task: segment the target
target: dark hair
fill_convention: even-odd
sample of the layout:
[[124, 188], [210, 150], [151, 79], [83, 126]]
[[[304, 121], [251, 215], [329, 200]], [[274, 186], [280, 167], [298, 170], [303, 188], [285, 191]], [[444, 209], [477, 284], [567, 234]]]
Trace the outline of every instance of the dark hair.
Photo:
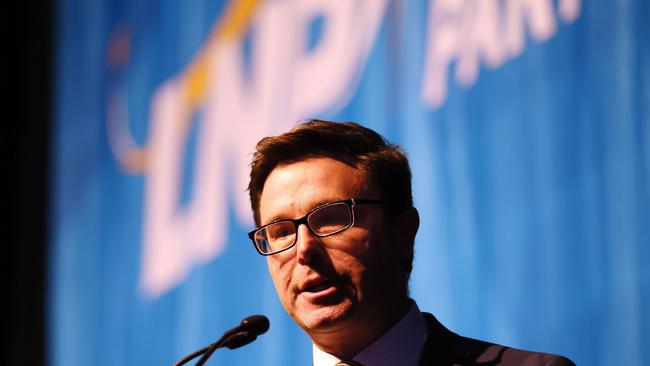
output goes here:
[[368, 174], [369, 182], [379, 191], [388, 215], [396, 215], [408, 208], [412, 207], [411, 174], [407, 158], [400, 146], [390, 144], [380, 135], [374, 131], [355, 123], [349, 122], [342, 123], [318, 120], [310, 120], [281, 135], [266, 137], [258, 142], [251, 165], [250, 182], [248, 188], [256, 225], [260, 225], [259, 203], [265, 181], [274, 168], [279, 165], [303, 160], [314, 157], [329, 157], [360, 169]]

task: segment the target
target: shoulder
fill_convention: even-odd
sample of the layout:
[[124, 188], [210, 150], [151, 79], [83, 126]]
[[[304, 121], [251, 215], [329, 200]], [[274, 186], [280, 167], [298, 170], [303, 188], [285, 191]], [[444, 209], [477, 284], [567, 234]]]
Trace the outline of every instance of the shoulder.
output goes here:
[[431, 314], [423, 313], [427, 321], [429, 334], [422, 353], [420, 366], [445, 364], [450, 365], [464, 365], [539, 366], [575, 366], [573, 362], [564, 357], [551, 354], [527, 351], [460, 336], [450, 331], [440, 324]]
[[[473, 355], [470, 364], [491, 365], [501, 365], [505, 366], [509, 365], [516, 366], [576, 366], [573, 362], [562, 356], [545, 353], [535, 352], [518, 349], [496, 344], [481, 342], [486, 344], [486, 348], [481, 352]], [[472, 341], [476, 341], [465, 338], [465, 342]]]

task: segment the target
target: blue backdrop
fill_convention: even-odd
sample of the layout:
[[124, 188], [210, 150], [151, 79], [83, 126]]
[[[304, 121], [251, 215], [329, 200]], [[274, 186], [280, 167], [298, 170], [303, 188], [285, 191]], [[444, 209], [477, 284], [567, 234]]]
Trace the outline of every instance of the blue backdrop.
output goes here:
[[263, 136], [285, 131], [301, 119], [316, 117], [341, 121], [358, 121], [406, 148], [412, 164], [415, 202], [422, 218], [410, 291], [422, 309], [434, 313], [447, 327], [464, 335], [533, 350], [563, 354], [583, 365], [650, 365], [650, 5], [642, 0], [430, 1], [246, 1], [58, 0], [53, 167], [49, 318], [49, 360], [52, 365], [169, 365], [186, 354], [209, 343], [246, 316], [260, 312], [271, 318], [271, 329], [255, 343], [240, 350], [216, 352], [214, 364], [310, 364], [311, 342], [282, 310], [262, 259], [244, 234], [253, 227], [246, 190], [248, 166], [255, 142]]

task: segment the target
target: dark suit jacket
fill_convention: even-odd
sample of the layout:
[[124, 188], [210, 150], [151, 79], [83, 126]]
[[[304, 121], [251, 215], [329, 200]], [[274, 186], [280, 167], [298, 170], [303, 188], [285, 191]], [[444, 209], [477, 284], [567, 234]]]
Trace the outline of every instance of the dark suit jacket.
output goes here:
[[428, 313], [423, 313], [428, 323], [428, 336], [423, 349], [420, 361], [420, 366], [467, 366], [471, 365], [490, 366], [495, 365], [512, 366], [576, 366], [573, 362], [564, 357], [555, 355], [525, 351], [460, 336], [448, 330], [432, 315]]

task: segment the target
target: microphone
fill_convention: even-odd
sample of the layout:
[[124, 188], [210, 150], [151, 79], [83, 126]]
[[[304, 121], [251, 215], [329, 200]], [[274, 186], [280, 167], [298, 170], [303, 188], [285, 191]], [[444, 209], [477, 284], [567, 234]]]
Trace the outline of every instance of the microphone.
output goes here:
[[225, 332], [220, 340], [223, 344], [219, 347], [226, 347], [230, 349], [236, 349], [252, 342], [260, 335], [264, 333], [269, 329], [270, 325], [268, 318], [262, 315], [253, 315], [244, 319], [239, 326], [233, 328]]
[[196, 366], [202, 366], [216, 349], [224, 347], [231, 349], [235, 349], [251, 343], [260, 335], [266, 332], [270, 328], [270, 323], [267, 317], [263, 315], [254, 315], [246, 318], [237, 326], [225, 332], [218, 341], [187, 356], [175, 363], [174, 366], [180, 366], [203, 354], [203, 357], [197, 362]]

